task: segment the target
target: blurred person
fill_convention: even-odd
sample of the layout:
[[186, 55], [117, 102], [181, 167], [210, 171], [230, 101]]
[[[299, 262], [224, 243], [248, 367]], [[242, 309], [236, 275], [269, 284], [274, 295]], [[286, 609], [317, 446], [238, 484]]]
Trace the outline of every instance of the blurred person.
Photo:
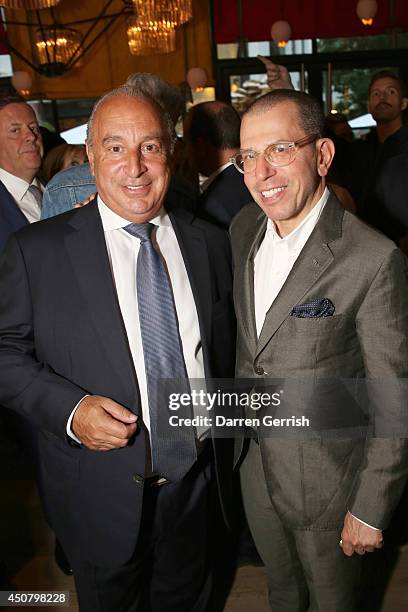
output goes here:
[[376, 180], [380, 173], [386, 161], [408, 149], [408, 125], [404, 123], [403, 112], [407, 105], [407, 99], [405, 95], [405, 86], [402, 80], [393, 72], [386, 70], [374, 74], [369, 85], [368, 96], [368, 110], [376, 122], [376, 126], [365, 139], [357, 140], [350, 149], [351, 154], [350, 161], [353, 178], [351, 187], [353, 195], [356, 201], [359, 213], [366, 221], [377, 226], [380, 221], [377, 205], [373, 200], [373, 192]]
[[43, 145], [38, 122], [34, 111], [26, 102], [12, 98], [2, 98], [0, 104], [0, 252], [4, 249], [6, 242], [11, 233], [28, 224], [39, 220], [41, 215], [42, 197], [43, 188], [37, 176], [41, 166], [43, 154]]
[[87, 158], [85, 146], [78, 144], [61, 144], [51, 150], [45, 158], [41, 170], [43, 179], [47, 183], [56, 174], [61, 171], [69, 168], [87, 163]]
[[201, 187], [202, 192], [197, 202], [197, 214], [227, 229], [236, 213], [251, 200], [251, 196], [245, 185], [243, 177], [234, 167], [229, 159], [239, 151], [239, 144], [240, 117], [233, 107], [223, 102], [211, 101], [192, 106], [186, 116], [184, 123], [184, 138], [189, 156], [192, 160], [198, 172], [207, 177]]

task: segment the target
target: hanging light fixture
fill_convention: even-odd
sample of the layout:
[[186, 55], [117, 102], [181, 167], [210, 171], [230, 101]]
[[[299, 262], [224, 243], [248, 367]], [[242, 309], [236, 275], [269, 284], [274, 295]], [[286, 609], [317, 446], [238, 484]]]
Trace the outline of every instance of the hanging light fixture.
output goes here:
[[129, 49], [131, 54], [136, 55], [148, 55], [173, 52], [176, 48], [176, 44], [175, 29], [170, 22], [143, 21], [138, 18], [130, 18], [128, 21], [127, 32]]
[[370, 26], [373, 24], [374, 18], [376, 14], [378, 9], [378, 5], [376, 0], [358, 0], [356, 7], [356, 12], [362, 23], [366, 26]]
[[0, 0], [0, 7], [12, 9], [38, 10], [40, 9], [49, 8], [57, 5], [62, 0]]
[[271, 37], [275, 43], [279, 47], [285, 47], [287, 43], [291, 37], [291, 26], [287, 21], [283, 20], [278, 21], [274, 22], [271, 28]]
[[166, 1], [158, 0], [133, 0], [134, 7], [137, 15], [137, 18], [145, 22], [169, 23], [174, 27], [178, 26], [186, 22], [192, 18], [192, 0], [170, 0]]
[[74, 29], [56, 25], [48, 28], [41, 28], [35, 32], [35, 46], [38, 65], [41, 73], [47, 76], [57, 76], [65, 73], [65, 68], [71, 61], [73, 57], [77, 54], [81, 44], [81, 33]]
[[[121, 19], [134, 14], [132, 0], [124, 0], [122, 9], [110, 14], [108, 10], [112, 4], [112, 0], [104, 0], [104, 5], [96, 16], [63, 24], [58, 21], [51, 5], [57, 5], [61, 0], [0, 0], [0, 5], [9, 8], [16, 8], [23, 5], [25, 9], [50, 7], [48, 16], [37, 11], [27, 22], [11, 21], [6, 14], [5, 21], [6, 25], [28, 28], [32, 31], [33, 48], [32, 59], [24, 55], [19, 48], [14, 46], [8, 41], [7, 46], [11, 53], [30, 67], [33, 72], [50, 77], [60, 76], [79, 64], [89, 49]], [[80, 25], [81, 31], [73, 28]]]
[[192, 0], [132, 0], [137, 17], [128, 20], [128, 26], [127, 31], [129, 48], [131, 53], [137, 55], [145, 55], [163, 53], [168, 53], [176, 49], [176, 43], [175, 28], [189, 20], [192, 16]]

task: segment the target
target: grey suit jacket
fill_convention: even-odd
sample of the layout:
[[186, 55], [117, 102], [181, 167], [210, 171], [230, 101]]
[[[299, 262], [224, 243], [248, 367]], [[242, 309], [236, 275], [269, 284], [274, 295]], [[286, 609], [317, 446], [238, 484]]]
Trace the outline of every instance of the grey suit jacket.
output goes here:
[[[332, 194], [314, 230], [293, 267], [282, 289], [268, 312], [259, 339], [256, 332], [254, 309], [253, 259], [265, 233], [267, 218], [255, 202], [242, 209], [231, 226], [235, 274], [234, 296], [238, 323], [237, 377], [261, 379], [266, 377], [300, 379], [355, 378], [392, 379], [408, 377], [408, 299], [407, 260], [393, 243], [343, 209]], [[385, 528], [401, 493], [408, 472], [407, 445], [405, 440], [385, 438], [335, 439], [316, 435], [314, 439], [262, 438], [260, 442], [265, 477], [270, 496], [283, 522], [293, 528], [330, 529], [341, 525], [347, 508], [360, 519], [379, 528]], [[335, 315], [322, 318], [299, 318], [289, 314], [295, 305], [309, 302], [317, 298], [329, 298], [335, 306]], [[393, 398], [394, 407], [407, 400], [402, 396]], [[393, 419], [393, 409], [387, 405], [389, 417]]]

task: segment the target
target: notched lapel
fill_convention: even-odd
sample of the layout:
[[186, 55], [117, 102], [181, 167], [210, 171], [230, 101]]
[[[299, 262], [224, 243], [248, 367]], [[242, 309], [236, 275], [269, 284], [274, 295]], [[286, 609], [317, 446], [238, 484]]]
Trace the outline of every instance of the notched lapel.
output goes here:
[[190, 222], [189, 217], [184, 218], [175, 212], [168, 213], [180, 247], [193, 295], [199, 320], [201, 335], [202, 339], [209, 343], [211, 336], [212, 304], [211, 281], [209, 261], [206, 241], [202, 231], [197, 228]]
[[294, 305], [298, 304], [331, 264], [334, 258], [329, 245], [333, 241], [341, 237], [341, 229], [344, 210], [333, 195], [331, 195], [314, 230], [303, 248], [280, 292], [266, 315], [256, 349], [256, 355], [263, 351], [271, 338], [290, 313]]
[[243, 260], [236, 263], [234, 285], [240, 289], [239, 295], [235, 294], [235, 307], [237, 311], [237, 318], [242, 324], [254, 349], [257, 341], [257, 334], [255, 316], [254, 287], [254, 257], [266, 231], [267, 218], [263, 212], [258, 212], [255, 222], [255, 227], [250, 223], [247, 224], [240, 238], [239, 257]]
[[[69, 223], [74, 230], [65, 239], [68, 255], [71, 261], [90, 319], [99, 335], [102, 344], [105, 348], [105, 353], [110, 361], [113, 369], [122, 381], [125, 389], [128, 389], [130, 377], [135, 378], [127, 338], [113, 281], [101, 220], [95, 199], [77, 214]], [[128, 364], [128, 369], [123, 365]]]

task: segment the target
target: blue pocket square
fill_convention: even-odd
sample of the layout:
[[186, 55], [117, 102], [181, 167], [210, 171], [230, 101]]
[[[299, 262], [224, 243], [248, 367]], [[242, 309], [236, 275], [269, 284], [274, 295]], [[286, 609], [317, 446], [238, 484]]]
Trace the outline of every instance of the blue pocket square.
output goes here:
[[317, 298], [307, 303], [301, 304], [294, 306], [290, 314], [293, 316], [300, 318], [316, 318], [332, 316], [335, 311], [335, 307], [331, 300], [327, 298]]

